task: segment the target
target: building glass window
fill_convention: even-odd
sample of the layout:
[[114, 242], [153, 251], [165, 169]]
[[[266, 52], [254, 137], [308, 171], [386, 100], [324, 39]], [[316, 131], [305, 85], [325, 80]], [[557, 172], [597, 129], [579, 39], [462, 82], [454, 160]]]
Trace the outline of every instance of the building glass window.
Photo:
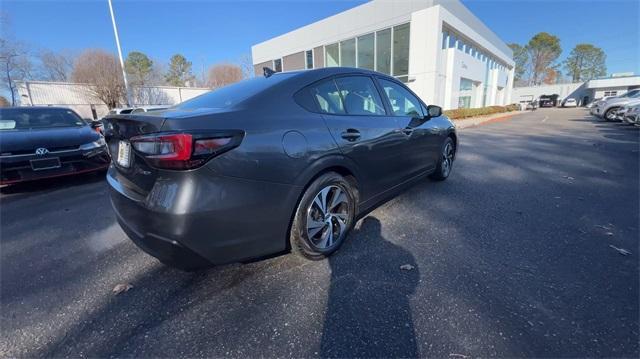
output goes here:
[[356, 67], [356, 53], [355, 38], [340, 42], [340, 66], [349, 67]]
[[380, 79], [380, 83], [382, 86], [392, 108], [392, 110], [395, 116], [410, 116], [414, 118], [419, 118], [424, 117], [424, 113], [422, 111], [422, 107], [419, 100], [401, 85], [388, 80]]
[[373, 33], [369, 34], [358, 37], [357, 46], [357, 67], [372, 70], [374, 70], [374, 43], [375, 39]]
[[307, 69], [313, 69], [313, 50], [308, 50], [305, 53], [306, 70]]
[[470, 108], [471, 102], [471, 96], [460, 96], [459, 99], [458, 108]]
[[448, 46], [449, 48], [453, 48], [456, 47], [456, 39], [455, 35], [451, 34], [449, 36], [448, 43], [449, 41]]
[[617, 95], [617, 91], [605, 91], [603, 96], [607, 97], [608, 96], [615, 96]]
[[448, 43], [449, 39], [448, 40], [449, 34], [447, 31], [443, 31], [442, 34], [442, 49], [446, 49], [448, 47]]
[[387, 29], [376, 32], [376, 71], [389, 75], [391, 72], [391, 29]]
[[409, 71], [409, 53], [410, 31], [410, 24], [408, 23], [393, 27], [393, 76], [400, 76], [407, 75]]
[[282, 59], [278, 59], [274, 60], [274, 71], [277, 72], [282, 72]]
[[318, 104], [321, 111], [322, 112], [330, 114], [345, 114], [342, 98], [335, 83], [332, 79], [323, 82], [311, 88], [311, 92]]
[[336, 44], [332, 44], [325, 46], [325, 66], [328, 67], [335, 67], [340, 66], [339, 63], [339, 47], [338, 43], [334, 43]]
[[462, 78], [460, 82], [460, 91], [469, 91], [473, 89], [473, 83], [471, 80]]
[[346, 113], [353, 115], [384, 115], [385, 111], [379, 94], [371, 78], [363, 76], [354, 76], [350, 77], [340, 77], [335, 80], [344, 101]]

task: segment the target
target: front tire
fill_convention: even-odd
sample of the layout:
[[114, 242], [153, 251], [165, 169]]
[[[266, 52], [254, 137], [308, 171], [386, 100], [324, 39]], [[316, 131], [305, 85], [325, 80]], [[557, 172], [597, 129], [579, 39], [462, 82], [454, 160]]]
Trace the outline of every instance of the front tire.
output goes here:
[[430, 178], [437, 181], [442, 181], [447, 179], [451, 172], [453, 163], [455, 156], [455, 146], [454, 142], [451, 137], [447, 137], [447, 138], [443, 144], [439, 160], [435, 172], [430, 175]]
[[311, 260], [319, 260], [325, 258], [337, 250], [343, 243], [354, 222], [356, 206], [357, 190], [354, 184], [333, 171], [322, 175], [312, 182], [305, 191], [296, 210], [291, 228], [290, 239], [292, 251], [298, 255]]
[[617, 107], [614, 107], [609, 109], [604, 113], [603, 117], [605, 121], [614, 121], [616, 120], [615, 113], [618, 109]]

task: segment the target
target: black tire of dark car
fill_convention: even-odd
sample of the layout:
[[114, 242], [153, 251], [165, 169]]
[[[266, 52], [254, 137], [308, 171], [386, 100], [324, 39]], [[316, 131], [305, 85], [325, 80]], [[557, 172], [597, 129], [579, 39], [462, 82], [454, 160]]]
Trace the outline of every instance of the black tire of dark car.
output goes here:
[[442, 181], [447, 179], [451, 172], [455, 156], [455, 143], [451, 137], [447, 137], [442, 146], [441, 151], [440, 157], [437, 164], [436, 171], [430, 175], [430, 179], [437, 181]]
[[[292, 223], [290, 233], [290, 240], [292, 252], [307, 259], [318, 260], [325, 258], [334, 252], [341, 246], [352, 227], [354, 222], [358, 192], [354, 181], [344, 177], [334, 172], [328, 172], [315, 179], [306, 189], [297, 207]], [[320, 246], [312, 240], [309, 235], [309, 224], [308, 220], [313, 215], [312, 211], [320, 211], [314, 202], [321, 192], [327, 188], [331, 189], [335, 192], [341, 191], [344, 195], [345, 202], [341, 203], [341, 208], [344, 213], [344, 227], [339, 233], [338, 237], [333, 239], [332, 244], [325, 247]], [[335, 225], [329, 225], [325, 223], [324, 227], [316, 235], [323, 236], [324, 232], [340, 226], [335, 221], [339, 219], [332, 219], [330, 213], [321, 213], [326, 216], [318, 221], [334, 221]], [[328, 198], [326, 202], [331, 202], [334, 198]], [[328, 207], [326, 212], [331, 212]]]
[[606, 121], [614, 121], [615, 119], [615, 117], [614, 113], [618, 110], [618, 107], [612, 107], [605, 112], [603, 118]]

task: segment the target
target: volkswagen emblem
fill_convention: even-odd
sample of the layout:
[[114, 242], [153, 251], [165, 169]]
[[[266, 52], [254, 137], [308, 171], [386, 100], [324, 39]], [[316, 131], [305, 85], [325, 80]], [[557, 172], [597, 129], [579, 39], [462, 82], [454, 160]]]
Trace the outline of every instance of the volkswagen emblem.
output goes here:
[[36, 154], [37, 155], [42, 156], [49, 153], [49, 150], [45, 148], [37, 148], [35, 152]]

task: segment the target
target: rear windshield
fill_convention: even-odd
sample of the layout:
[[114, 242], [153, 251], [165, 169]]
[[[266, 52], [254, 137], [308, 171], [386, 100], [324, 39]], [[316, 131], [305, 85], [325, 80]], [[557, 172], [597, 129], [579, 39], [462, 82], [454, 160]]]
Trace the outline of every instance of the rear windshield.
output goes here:
[[244, 80], [240, 82], [217, 89], [194, 98], [177, 105], [176, 108], [182, 110], [190, 110], [206, 108], [229, 108], [239, 103], [292, 76], [290, 73], [277, 73], [268, 78], [261, 76], [251, 79]]
[[52, 109], [30, 108], [18, 108], [4, 109], [0, 110], [0, 130], [22, 130], [46, 128], [71, 127], [77, 127], [86, 125], [85, 121], [77, 115], [74, 111], [65, 109]]

